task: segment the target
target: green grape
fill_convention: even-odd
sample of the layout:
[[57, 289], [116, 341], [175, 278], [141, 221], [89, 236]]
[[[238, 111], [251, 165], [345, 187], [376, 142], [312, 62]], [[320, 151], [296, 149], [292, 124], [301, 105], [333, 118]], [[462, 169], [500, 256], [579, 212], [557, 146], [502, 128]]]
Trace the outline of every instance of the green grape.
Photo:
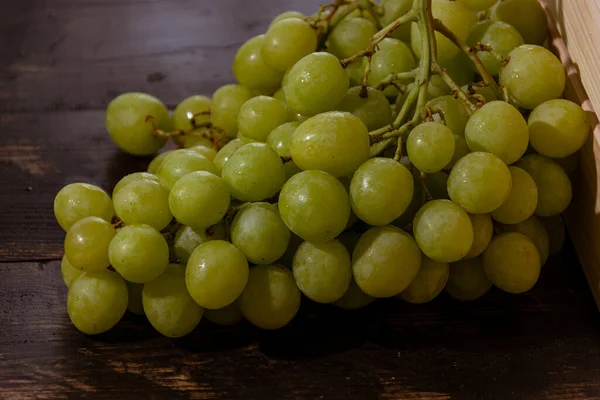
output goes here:
[[512, 185], [510, 193], [506, 201], [497, 209], [491, 212], [492, 218], [497, 221], [506, 224], [517, 224], [524, 221], [533, 215], [536, 209], [538, 201], [538, 190], [535, 182], [531, 176], [521, 168], [510, 166], [509, 168], [512, 180]]
[[154, 328], [164, 336], [175, 338], [184, 336], [191, 332], [200, 322], [204, 312], [203, 308], [194, 302], [186, 287], [186, 272], [182, 266], [175, 264], [169, 264], [161, 276], [151, 282], [144, 284], [142, 296], [143, 309], [148, 319]]
[[217, 175], [217, 170], [213, 163], [204, 156], [192, 150], [183, 149], [171, 153], [164, 161], [157, 173], [160, 183], [169, 190], [171, 190], [177, 181], [183, 176], [195, 171], [206, 171]]
[[358, 85], [349, 89], [346, 95], [337, 108], [341, 111], [347, 111], [358, 117], [366, 126], [368, 131], [375, 130], [391, 123], [392, 121], [392, 115], [391, 108], [387, 99], [382, 92], [371, 87], [367, 87], [367, 97], [363, 98], [360, 93], [362, 88]]
[[186, 265], [191, 254], [196, 247], [202, 243], [212, 240], [225, 240], [225, 228], [223, 224], [220, 224], [213, 227], [207, 231], [195, 229], [189, 226], [185, 226], [185, 225], [178, 229], [175, 235], [173, 243], [173, 247], [175, 255], [180, 262]]
[[301, 123], [297, 121], [285, 123], [272, 130], [268, 136], [266, 142], [271, 148], [275, 150], [280, 157], [291, 157], [291, 153], [290, 149], [292, 140], [292, 136], [295, 131], [300, 124]]
[[115, 186], [112, 193], [112, 198], [116, 195], [118, 191], [130, 183], [136, 181], [144, 179], [158, 182], [158, 177], [152, 173], [144, 172], [138, 172], [127, 175], [120, 180]]
[[572, 186], [569, 178], [563, 169], [556, 163], [550, 159], [540, 155], [532, 154], [522, 158], [516, 165], [529, 173], [535, 182], [538, 190], [538, 201], [535, 214], [542, 217], [548, 217], [558, 215], [565, 211], [570, 203], [572, 196]]
[[560, 158], [554, 158], [553, 160], [570, 176], [574, 174], [579, 164], [579, 151], [566, 157]]
[[446, 95], [437, 97], [427, 102], [425, 106], [432, 110], [439, 110], [443, 116], [445, 124], [455, 135], [464, 136], [465, 128], [469, 120], [469, 116], [464, 105], [457, 99], [450, 95]]
[[91, 335], [103, 333], [114, 327], [120, 320], [126, 311], [128, 302], [128, 293], [126, 284], [117, 273], [106, 270], [101, 271], [87, 272], [83, 274], [70, 285], [67, 298], [67, 309], [70, 319], [77, 329], [86, 334]]
[[237, 135], [237, 139], [239, 139], [243, 144], [256, 143], [257, 143], [257, 141], [248, 137], [245, 136], [239, 133]]
[[117, 97], [110, 102], [106, 111], [105, 124], [111, 138], [116, 145], [125, 152], [135, 155], [150, 155], [155, 153], [165, 145], [167, 140], [154, 134], [155, 129], [170, 131], [171, 123], [168, 110], [160, 100], [147, 94], [139, 93], [126, 93]]
[[395, 296], [406, 289], [416, 277], [421, 265], [422, 256], [417, 244], [411, 236], [402, 230], [393, 226], [383, 226], [381, 227], [373, 227], [362, 235], [353, 252], [352, 259], [353, 276], [360, 289], [370, 296], [378, 298], [383, 298]]
[[285, 19], [272, 23], [265, 35], [261, 54], [265, 64], [274, 69], [284, 72], [291, 68], [298, 60], [317, 50], [317, 35], [316, 30], [311, 27], [311, 25], [300, 18], [285, 18]]
[[249, 267], [243, 252], [230, 243], [222, 240], [215, 240], [201, 243], [192, 253], [187, 263], [185, 280], [187, 288], [194, 301], [205, 308], [212, 309], [222, 308], [232, 303], [242, 292], [248, 280]]
[[487, 277], [484, 271], [482, 257], [478, 257], [470, 260], [462, 260], [451, 264], [449, 270], [449, 277], [445, 289], [451, 296], [458, 300], [465, 301], [471, 301], [481, 297], [487, 293], [491, 289], [492, 284]]
[[128, 292], [128, 299], [127, 310], [137, 315], [144, 315], [144, 311], [142, 301], [142, 291], [145, 284], [133, 283], [126, 281], [127, 288]]
[[454, 202], [447, 200], [434, 200], [425, 204], [417, 213], [413, 222], [413, 230], [416, 241], [425, 255], [438, 262], [456, 262], [467, 255], [474, 241], [473, 227], [467, 213]]
[[169, 247], [166, 240], [159, 231], [148, 225], [139, 224], [135, 225], [128, 225], [118, 230], [116, 234], [111, 241], [108, 250], [108, 257], [113, 268], [125, 279], [130, 282], [137, 283], [144, 283], [149, 282], [157, 278], [162, 273], [169, 262]]
[[[446, 71], [446, 72], [453, 80], [456, 83], [460, 86], [472, 83], [474, 81], [473, 62], [467, 54], [460, 52], [459, 54], [441, 65]], [[446, 94], [451, 92], [450, 87], [442, 80], [445, 87]]]
[[73, 183], [64, 187], [59, 191], [54, 200], [54, 214], [57, 221], [63, 230], [67, 231], [78, 221], [86, 217], [95, 216], [110, 222], [114, 214], [112, 202], [107, 193], [100, 188], [96, 186], [84, 183]]
[[162, 162], [163, 164], [165, 158], [175, 150], [168, 150], [170, 151], [166, 151], [159, 154], [152, 160], [148, 166], [147, 171], [148, 173], [153, 174], [155, 175], [162, 165]]
[[229, 84], [223, 86], [216, 90], [213, 94], [211, 110], [211, 119], [214, 125], [224, 130], [228, 137], [235, 137], [238, 130], [238, 113], [243, 104], [254, 96], [251, 90], [241, 85]]
[[173, 128], [177, 130], [188, 131], [194, 130], [198, 126], [210, 122], [210, 115], [207, 113], [211, 111], [211, 99], [205, 96], [195, 95], [187, 98], [177, 105], [172, 116]]
[[528, 237], [520, 233], [513, 232], [499, 235], [495, 237], [486, 251], [483, 256], [483, 262], [485, 274], [492, 283], [503, 291], [516, 294], [525, 292], [531, 289], [535, 284], [539, 278], [541, 267], [540, 258], [535, 246]]
[[523, 234], [529, 238], [535, 246], [538, 252], [541, 265], [545, 265], [550, 252], [549, 236], [546, 230], [540, 220], [534, 216], [533, 216], [520, 223], [511, 225], [502, 225], [498, 228], [504, 233], [511, 232], [515, 232]]
[[289, 323], [295, 316], [300, 306], [301, 294], [294, 280], [292, 272], [279, 265], [268, 265], [266, 266], [257, 266], [251, 269], [246, 287], [237, 302], [243, 316], [251, 323], [259, 328], [272, 330], [281, 328]]
[[186, 149], [193, 147], [200, 146], [209, 147], [213, 148], [213, 142], [210, 138], [202, 136], [202, 130], [198, 129], [186, 135], [177, 137], [173, 137], [173, 139], [177, 145], [182, 147]]
[[337, 177], [349, 176], [363, 163], [369, 159], [370, 141], [368, 132], [366, 127], [358, 117], [346, 112], [333, 111], [321, 114], [308, 119], [299, 126], [293, 134], [290, 150], [294, 161], [302, 170], [321, 170], [329, 173]]
[[512, 184], [510, 171], [504, 162], [494, 154], [483, 152], [475, 152], [468, 154], [456, 162], [450, 174], [448, 182], [448, 191], [451, 199], [465, 209], [468, 213], [481, 214], [488, 213], [500, 207], [509, 196]]
[[346, 66], [345, 70], [348, 76], [349, 80], [349, 85], [350, 87], [362, 85], [364, 77], [365, 66], [366, 66], [365, 62], [366, 58], [359, 58]]
[[262, 55], [262, 48], [265, 42], [265, 35], [258, 35], [245, 42], [238, 50], [235, 56], [232, 67], [234, 76], [240, 84], [252, 90], [258, 91], [262, 93], [273, 93], [280, 85], [283, 78], [283, 72], [267, 65]]
[[557, 99], [545, 102], [535, 108], [530, 115], [528, 120], [530, 137], [531, 143], [537, 152], [545, 156], [558, 158], [566, 157], [575, 153], [584, 145], [589, 135], [590, 129], [590, 125], [585, 112], [580, 106], [570, 101], [562, 99]]
[[[400, 40], [391, 38], [384, 38], [378, 45], [378, 49], [371, 58], [371, 71], [368, 79], [369, 85], [375, 87], [390, 74], [403, 72], [407, 72], [415, 68], [416, 64], [414, 57], [409, 47]], [[393, 97], [398, 95], [398, 90], [394, 87], [390, 86], [382, 92], [388, 97]], [[410, 83], [412, 79], [398, 81], [399, 83], [406, 84]]]
[[473, 11], [483, 11], [488, 9], [494, 5], [494, 3], [498, 0], [457, 0], [457, 2], [462, 4], [469, 9]]
[[549, 243], [549, 254], [554, 255], [558, 253], [562, 248], [565, 242], [566, 238], [565, 224], [561, 216], [557, 215], [552, 217], [543, 218], [539, 218], [539, 220], [544, 227], [548, 235]]
[[234, 302], [223, 308], [214, 310], [207, 309], [204, 313], [204, 317], [208, 320], [218, 325], [229, 326], [234, 325], [238, 322], [243, 318], [242, 314], [236, 302]]
[[402, 299], [410, 303], [417, 304], [423, 304], [431, 301], [439, 295], [444, 288], [448, 280], [449, 274], [449, 263], [441, 263], [424, 256], [422, 260], [421, 266], [417, 275], [408, 288], [399, 294]]
[[118, 191], [113, 199], [114, 208], [118, 217], [126, 224], [147, 224], [159, 230], [163, 229], [172, 221], [172, 215], [170, 210], [168, 201], [169, 193], [161, 184], [153, 180], [142, 179], [129, 183]]
[[[438, 19], [456, 35], [463, 40], [467, 39], [470, 29], [477, 21], [477, 14], [469, 10], [461, 3], [450, 0], [432, 0], [432, 13], [434, 18]], [[436, 32], [435, 37], [437, 44], [437, 53], [439, 62], [443, 63], [455, 57], [461, 51], [450, 40], [438, 32]], [[420, 58], [422, 49], [421, 46], [421, 36], [420, 31], [416, 23], [412, 23], [411, 28], [411, 41], [412, 49], [416, 56]]]
[[414, 183], [410, 171], [398, 162], [388, 158], [377, 157], [369, 160], [360, 166], [353, 176], [350, 185], [349, 193], [352, 210], [360, 219], [371, 225], [387, 225], [402, 215], [407, 209], [413, 197], [414, 189]]
[[564, 68], [559, 59], [548, 50], [540, 46], [532, 45], [522, 45], [511, 51], [508, 56], [509, 62], [501, 68], [499, 76], [501, 85], [506, 88], [512, 100], [520, 107], [532, 110], [544, 102], [561, 97], [565, 88], [566, 77]]
[[331, 240], [338, 236], [345, 228], [348, 222], [350, 214], [350, 206], [347, 192], [343, 185], [333, 176], [322, 171], [314, 170], [299, 172], [289, 179], [283, 187], [279, 196], [278, 205], [281, 217], [284, 222], [291, 231], [305, 240], [314, 243], [323, 243]]
[[331, 303], [341, 298], [348, 289], [352, 276], [351, 261], [349, 253], [343, 244], [336, 239], [322, 244], [314, 244], [306, 241], [299, 246], [293, 260], [293, 274], [299, 289], [311, 300], [321, 303]]
[[292, 18], [304, 19], [305, 18], [304, 14], [301, 13], [296, 11], [287, 11], [280, 14], [273, 19], [269, 27], [280, 21], [287, 19]]
[[455, 143], [455, 150], [452, 158], [450, 162], [446, 168], [452, 169], [459, 160], [471, 152], [466, 141], [465, 136], [455, 134], [453, 135]]
[[256, 264], [270, 264], [282, 257], [287, 249], [291, 235], [289, 230], [280, 217], [277, 205], [273, 205], [268, 203], [254, 203], [252, 204], [247, 204], [238, 211], [231, 225], [231, 242], [244, 253], [249, 262]]
[[286, 104], [272, 97], [264, 96], [258, 96], [249, 100], [241, 107], [238, 117], [238, 121], [239, 133], [251, 139], [261, 142], [265, 142], [271, 131], [289, 120], [289, 113]]
[[296, 63], [289, 71], [283, 83], [283, 88], [288, 106], [297, 113], [305, 115], [313, 115], [334, 109], [343, 99], [349, 87], [349, 78], [339, 61], [334, 55], [322, 52], [316, 52], [306, 56]]
[[477, 257], [483, 253], [488, 246], [492, 239], [494, 231], [494, 228], [492, 220], [488, 214], [468, 214], [473, 228], [473, 243], [469, 251], [463, 259], [471, 259]]
[[228, 186], [231, 194], [235, 198], [242, 201], [260, 201], [274, 196], [282, 187], [285, 181], [285, 170], [282, 162], [278, 154], [270, 147], [263, 143], [250, 143], [241, 147], [232, 154], [223, 167], [222, 172], [222, 178]]
[[215, 158], [217, 154], [217, 152], [214, 148], [205, 146], [203, 145], [197, 145], [195, 146], [189, 147], [189, 151], [190, 150], [194, 151], [202, 155], [212, 162]]
[[75, 223], [67, 232], [64, 242], [65, 255], [73, 267], [85, 271], [101, 271], [107, 268], [110, 264], [108, 253], [109, 245], [116, 232], [115, 228], [108, 222], [98, 217], [86, 217]]
[[374, 297], [370, 296], [363, 292], [353, 279], [351, 279], [348, 289], [342, 297], [334, 302], [332, 303], [338, 307], [345, 310], [352, 310], [359, 309], [365, 307], [375, 301]]
[[455, 151], [455, 145], [452, 131], [444, 125], [433, 122], [425, 122], [413, 129], [409, 135], [406, 143], [408, 155], [412, 164], [421, 171], [428, 173], [436, 172], [447, 166], [451, 161]]
[[450, 200], [449, 195], [447, 189], [448, 174], [442, 171], [430, 174], [426, 174], [424, 178], [424, 182], [426, 187], [433, 199], [445, 199]]
[[[413, 0], [382, 0], [381, 5], [384, 12], [380, 19], [382, 26], [387, 26], [403, 15], [411, 9], [413, 4]], [[410, 42], [410, 24], [407, 24], [402, 25], [393, 32], [391, 36], [406, 42]]]
[[465, 136], [468, 145], [471, 151], [482, 151], [492, 153], [501, 159], [507, 164], [512, 164], [521, 158], [527, 149], [529, 141], [529, 134], [527, 123], [519, 111], [514, 107], [508, 103], [503, 101], [493, 101], [484, 105], [471, 116], [465, 128]]
[[505, 22], [516, 28], [524, 39], [525, 43], [542, 45], [548, 34], [548, 24], [545, 12], [538, 0], [503, 0], [497, 2], [490, 10], [490, 15], [491, 19]]
[[377, 32], [376, 26], [367, 19], [363, 18], [344, 18], [338, 25], [333, 28], [328, 37], [328, 51], [337, 57], [341, 59], [347, 58], [368, 47], [372, 36]]
[[196, 171], [187, 174], [178, 180], [173, 187], [169, 195], [169, 207], [173, 215], [180, 223], [197, 228], [206, 228], [219, 222], [225, 215], [229, 207], [231, 198], [227, 184], [219, 177], [211, 173], [204, 171]]
[[213, 162], [219, 173], [221, 173], [224, 165], [235, 151], [237, 150], [245, 144], [241, 139], [234, 139], [221, 148], [217, 154]]
[[[467, 45], [474, 46], [479, 43], [491, 46], [494, 51], [505, 57], [514, 49], [524, 44], [524, 41], [519, 31], [512, 26], [502, 21], [485, 20], [479, 22], [473, 26], [467, 40]], [[502, 62], [489, 52], [481, 51], [476, 53], [487, 70], [492, 76], [497, 76], [502, 66]], [[475, 70], [473, 63], [471, 69]]]
[[84, 273], [84, 271], [80, 269], [74, 268], [64, 254], [61, 261], [61, 276], [68, 289], [76, 279]]
[[465, 93], [470, 95], [477, 94], [483, 96], [487, 103], [498, 99], [496, 93], [488, 86], [481, 86], [469, 84], [464, 86], [460, 89]]

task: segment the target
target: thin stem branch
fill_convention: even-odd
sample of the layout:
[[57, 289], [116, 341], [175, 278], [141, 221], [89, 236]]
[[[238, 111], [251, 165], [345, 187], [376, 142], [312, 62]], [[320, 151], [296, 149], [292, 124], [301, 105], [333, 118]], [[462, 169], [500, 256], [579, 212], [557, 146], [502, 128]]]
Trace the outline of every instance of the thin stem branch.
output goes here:
[[414, 69], [406, 72], [394, 73], [389, 75], [381, 81], [379, 83], [376, 87], [376, 89], [381, 90], [393, 84], [395, 81], [408, 79], [415, 78], [418, 72], [418, 69]]
[[477, 107], [470, 101], [468, 97], [461, 89], [456, 83], [449, 75], [445, 69], [439, 65], [440, 64], [435, 63], [432, 68], [435, 73], [439, 75], [442, 79], [450, 88], [452, 92], [453, 96], [457, 97], [462, 102], [466, 109], [468, 114], [471, 115], [476, 111], [477, 111]]

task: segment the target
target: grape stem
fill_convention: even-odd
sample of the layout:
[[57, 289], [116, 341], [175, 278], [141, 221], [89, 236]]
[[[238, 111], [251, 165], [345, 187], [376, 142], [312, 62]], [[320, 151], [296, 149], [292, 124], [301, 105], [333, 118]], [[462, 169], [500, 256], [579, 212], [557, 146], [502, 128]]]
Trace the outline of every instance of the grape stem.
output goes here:
[[439, 75], [442, 79], [450, 88], [454, 97], [459, 99], [462, 102], [466, 109], [468, 114], [471, 115], [477, 110], [477, 106], [472, 103], [469, 99], [467, 95], [463, 92], [456, 82], [450, 77], [445, 68], [441, 67], [439, 64], [435, 63], [433, 65], [433, 72]]
[[475, 52], [487, 52], [489, 53], [495, 58], [504, 66], [510, 61], [510, 57], [506, 57], [494, 50], [490, 45], [479, 42], [473, 47], [473, 48]]
[[405, 80], [413, 78], [414, 79], [418, 73], [418, 69], [414, 69], [406, 72], [394, 73], [389, 75], [380, 82], [376, 87], [376, 89], [381, 90], [389, 86], [394, 84], [397, 80]]

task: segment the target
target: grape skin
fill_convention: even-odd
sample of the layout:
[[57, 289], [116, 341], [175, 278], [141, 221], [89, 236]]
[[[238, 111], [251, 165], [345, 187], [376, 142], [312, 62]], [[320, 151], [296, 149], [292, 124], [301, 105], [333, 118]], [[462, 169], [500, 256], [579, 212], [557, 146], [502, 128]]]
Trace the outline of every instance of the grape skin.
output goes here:
[[152, 173], [144, 172], [137, 172], [125, 176], [116, 184], [112, 192], [112, 198], [124, 187], [130, 183], [136, 181], [144, 179], [159, 182], [158, 177]]
[[285, 19], [272, 23], [265, 35], [261, 55], [266, 65], [280, 71], [285, 72], [303, 57], [315, 51], [317, 47], [317, 35], [315, 30], [306, 22], [302, 19], [296, 18], [285, 18]]
[[297, 128], [300, 124], [300, 121], [294, 121], [292, 122], [288, 122], [280, 125], [271, 131], [267, 138], [266, 142], [271, 148], [275, 150], [280, 157], [291, 157], [291, 150], [290, 150], [292, 139], [293, 134]]
[[497, 2], [489, 11], [490, 19], [504, 21], [517, 29], [520, 33], [527, 44], [533, 44], [542, 45], [548, 34], [548, 23], [545, 12], [538, 0], [503, 0]]
[[424, 172], [429, 173], [437, 172], [448, 165], [451, 161], [455, 151], [455, 144], [452, 131], [444, 125], [433, 122], [426, 122], [419, 125], [409, 133], [407, 144], [407, 150], [409, 158], [415, 167]]
[[328, 39], [328, 51], [340, 59], [344, 59], [353, 55], [364, 48], [368, 47], [371, 38], [377, 31], [375, 24], [364, 18], [345, 18], [330, 32]]
[[213, 163], [204, 156], [192, 150], [182, 149], [169, 154], [164, 161], [157, 173], [160, 183], [169, 190], [171, 190], [177, 181], [186, 174], [196, 171], [205, 171], [216, 174], [217, 170]]
[[[384, 38], [378, 45], [378, 49], [373, 56], [371, 60], [371, 71], [368, 78], [369, 85], [375, 87], [390, 74], [403, 72], [407, 72], [413, 69], [416, 65], [414, 57], [409, 47], [401, 41], [393, 38]], [[395, 87], [391, 86], [384, 89], [383, 92], [387, 97], [394, 97], [399, 93]], [[398, 80], [399, 83], [406, 84], [410, 83], [411, 80]]]
[[407, 289], [400, 293], [399, 297], [410, 303], [417, 304], [422, 304], [431, 301], [439, 295], [444, 288], [448, 280], [449, 274], [449, 264], [437, 262], [427, 257], [423, 257], [422, 264], [417, 275]]
[[242, 140], [238, 139], [234, 139], [225, 145], [217, 154], [213, 162], [219, 174], [221, 174], [223, 167], [232, 154], [245, 144]]
[[352, 279], [348, 288], [345, 294], [339, 299], [332, 304], [342, 309], [347, 310], [354, 310], [362, 308], [367, 306], [375, 301], [374, 297], [368, 295], [361, 290], [353, 279]]
[[208, 309], [204, 310], [204, 318], [205, 318], [215, 324], [225, 326], [229, 326], [234, 325], [241, 320], [243, 316], [236, 302], [235, 302], [223, 308], [214, 310]]
[[265, 41], [265, 35], [258, 35], [246, 41], [238, 50], [235, 56], [232, 67], [234, 76], [240, 84], [252, 90], [256, 90], [262, 94], [271, 94], [275, 92], [280, 85], [283, 77], [283, 72], [269, 66], [265, 62], [262, 56], [262, 48]]
[[510, 193], [506, 201], [497, 209], [492, 212], [492, 217], [497, 221], [506, 224], [517, 224], [526, 220], [535, 212], [538, 202], [538, 190], [535, 182], [531, 176], [525, 170], [511, 165], [509, 168], [512, 180], [512, 184]]
[[471, 259], [480, 256], [488, 246], [492, 239], [494, 231], [492, 220], [488, 214], [468, 214], [473, 228], [473, 244], [464, 259]]
[[110, 222], [114, 214], [112, 202], [107, 193], [97, 186], [84, 183], [73, 183], [64, 187], [59, 191], [54, 200], [54, 215], [61, 228], [66, 232], [78, 221], [86, 217], [93, 216], [98, 217]]
[[511, 232], [517, 232], [526, 235], [534, 244], [538, 252], [542, 267], [546, 262], [550, 252], [549, 237], [546, 230], [538, 218], [534, 216], [532, 216], [521, 223], [509, 225], [500, 225], [499, 230], [504, 233]]
[[214, 125], [224, 130], [228, 137], [235, 137], [238, 130], [238, 114], [240, 109], [245, 102], [251, 99], [254, 95], [251, 90], [241, 85], [229, 84], [221, 87], [214, 92], [212, 97], [211, 118]]
[[455, 98], [451, 95], [445, 95], [443, 96], [436, 97], [426, 103], [426, 107], [433, 109], [439, 109], [443, 116], [445, 124], [455, 135], [464, 136], [465, 134], [465, 128], [469, 120], [469, 115], [461, 101]]
[[85, 272], [80, 269], [74, 268], [68, 259], [64, 254], [61, 261], [61, 275], [66, 286], [69, 288], [74, 281], [80, 276]]
[[[195, 127], [210, 121], [210, 115], [195, 115], [197, 114], [210, 111], [211, 107], [211, 99], [205, 96], [195, 95], [187, 98], [178, 104], [174, 111], [172, 116], [173, 128], [184, 131], [190, 131], [196, 128]], [[184, 141], [188, 138], [184, 137]]]
[[360, 97], [362, 87], [356, 86], [349, 89], [346, 95], [337, 108], [341, 111], [347, 111], [360, 118], [367, 128], [368, 131], [372, 131], [392, 123], [392, 112], [388, 100], [382, 92], [371, 87], [367, 87], [367, 98]]
[[110, 264], [108, 253], [109, 245], [116, 232], [115, 228], [108, 222], [98, 217], [86, 217], [75, 223], [68, 231], [65, 238], [64, 243], [65, 254], [72, 266], [75, 268], [87, 271], [101, 271], [107, 268]]
[[[470, 46], [474, 46], [479, 43], [485, 44], [491, 46], [494, 51], [505, 57], [515, 48], [524, 44], [524, 41], [520, 33], [513, 26], [501, 21], [485, 20], [477, 23], [471, 30], [466, 42]], [[481, 51], [476, 53], [483, 63], [485, 67], [491, 75], [497, 76], [502, 65], [501, 61], [489, 52]], [[473, 63], [471, 69], [475, 69]]]
[[152, 226], [158, 230], [162, 230], [169, 224], [173, 217], [169, 208], [169, 204], [168, 200], [169, 194], [168, 190], [159, 183], [153, 180], [141, 179], [130, 183], [119, 190], [113, 198], [113, 204], [117, 215], [125, 224], [146, 224]]
[[282, 102], [272, 97], [266, 96], [257, 96], [244, 103], [240, 109], [238, 116], [238, 121], [239, 133], [244, 136], [259, 142], [265, 142], [272, 130], [289, 121], [289, 114], [287, 106]]
[[449, 276], [445, 290], [453, 297], [458, 300], [465, 301], [471, 301], [480, 298], [488, 292], [492, 285], [484, 271], [482, 257], [478, 257], [470, 260], [461, 260], [450, 265]]

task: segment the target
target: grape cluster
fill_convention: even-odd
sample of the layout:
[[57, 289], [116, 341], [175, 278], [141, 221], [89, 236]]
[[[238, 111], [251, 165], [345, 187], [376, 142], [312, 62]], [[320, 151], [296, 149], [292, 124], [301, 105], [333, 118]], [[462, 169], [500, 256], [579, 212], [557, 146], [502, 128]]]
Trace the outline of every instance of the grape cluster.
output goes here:
[[428, 303], [445, 289], [456, 300], [477, 300], [493, 286], [512, 294], [532, 289], [548, 256], [559, 251], [565, 236], [560, 214], [568, 207], [572, 195], [570, 175], [590, 131], [583, 108], [562, 98], [566, 76], [560, 61], [542, 45], [546, 36], [546, 19], [537, 0], [386, 0], [380, 5], [367, 1], [337, 0], [310, 17], [292, 11], [276, 17], [265, 34], [251, 38], [239, 48], [232, 63], [236, 83], [220, 87], [211, 98], [196, 95], [183, 100], [171, 114], [159, 100], [145, 93], [124, 93], [112, 101], [106, 110], [106, 127], [116, 146], [133, 155], [153, 155], [171, 140], [180, 148], [159, 153], [145, 171], [125, 176], [115, 187], [111, 197], [99, 187], [83, 183], [69, 184], [57, 194], [54, 205], [56, 220], [66, 232], [61, 272], [69, 291], [66, 308], [76, 328], [90, 335], [111, 329], [127, 311], [145, 315], [156, 330], [169, 337], [184, 336], [196, 327], [203, 316], [217, 324], [231, 325], [243, 318], [263, 329], [279, 329], [294, 319], [303, 297], [347, 309], [362, 308], [378, 298], [398, 297], [412, 303]]

